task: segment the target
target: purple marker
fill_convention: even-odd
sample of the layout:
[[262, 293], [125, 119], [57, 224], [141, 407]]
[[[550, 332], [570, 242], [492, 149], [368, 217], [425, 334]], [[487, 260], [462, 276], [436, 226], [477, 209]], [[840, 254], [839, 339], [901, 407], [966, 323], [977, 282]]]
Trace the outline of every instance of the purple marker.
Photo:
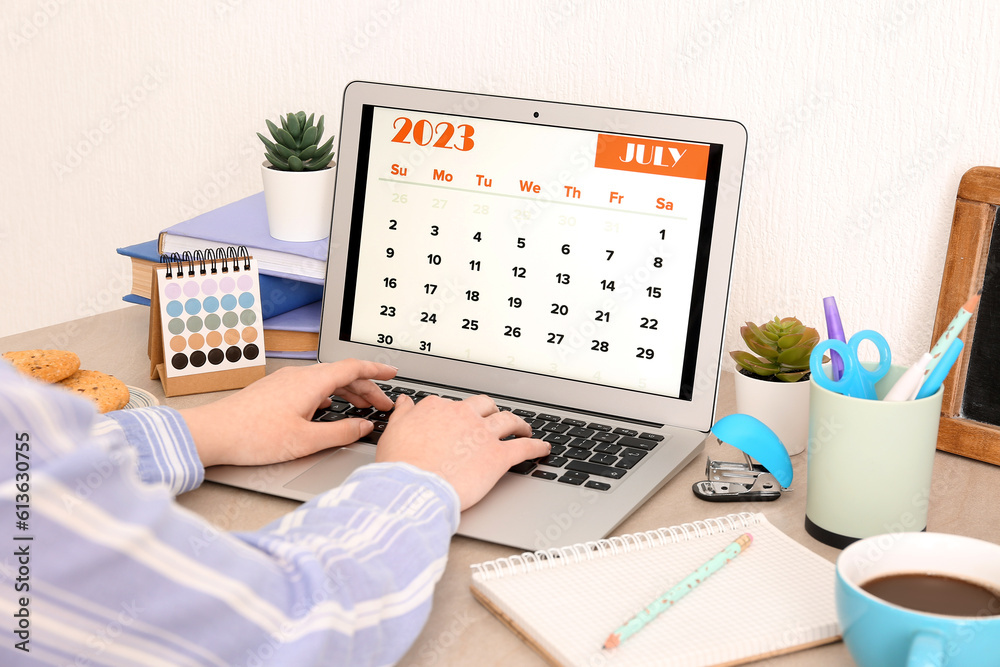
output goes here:
[[[846, 339], [835, 298], [831, 296], [823, 299], [828, 332], [828, 338], [839, 340], [846, 343]], [[839, 355], [831, 350], [830, 353], [832, 364], [833, 381], [839, 381], [843, 374], [843, 362]]]

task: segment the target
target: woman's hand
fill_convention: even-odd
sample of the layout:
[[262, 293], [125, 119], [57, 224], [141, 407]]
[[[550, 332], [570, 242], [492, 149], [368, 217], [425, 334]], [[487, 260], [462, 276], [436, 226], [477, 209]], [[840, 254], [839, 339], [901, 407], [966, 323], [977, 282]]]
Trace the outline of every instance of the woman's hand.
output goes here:
[[371, 432], [373, 424], [365, 419], [349, 418], [334, 422], [311, 422], [315, 411], [330, 404], [329, 396], [337, 395], [360, 407], [374, 406], [380, 410], [391, 410], [394, 404], [376, 385], [375, 380], [389, 380], [397, 374], [394, 367], [374, 362], [349, 359], [332, 363], [284, 367], [234, 394], [209, 404], [180, 411], [192, 434], [203, 464], [262, 465], [300, 458], [326, 448], [352, 443]]

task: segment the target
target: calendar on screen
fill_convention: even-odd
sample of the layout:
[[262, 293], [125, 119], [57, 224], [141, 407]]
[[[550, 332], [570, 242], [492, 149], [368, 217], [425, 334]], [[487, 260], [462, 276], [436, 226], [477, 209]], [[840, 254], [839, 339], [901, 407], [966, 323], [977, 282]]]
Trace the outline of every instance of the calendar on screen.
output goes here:
[[705, 269], [697, 264], [710, 242], [714, 195], [705, 191], [713, 153], [711, 145], [462, 116], [369, 106], [364, 109], [362, 155], [367, 155], [367, 167], [359, 172], [364, 203], [355, 201], [355, 215], [363, 215], [363, 225], [353, 224], [341, 337], [350, 341], [684, 399], [693, 371]]

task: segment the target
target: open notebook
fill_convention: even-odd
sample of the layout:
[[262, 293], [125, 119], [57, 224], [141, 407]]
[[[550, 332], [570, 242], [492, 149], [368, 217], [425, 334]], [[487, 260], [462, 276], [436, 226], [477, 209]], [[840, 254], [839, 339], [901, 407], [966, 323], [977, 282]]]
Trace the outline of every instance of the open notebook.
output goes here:
[[[579, 545], [533, 553], [473, 565], [472, 592], [477, 599], [552, 665], [736, 665], [839, 640], [834, 597], [834, 565], [774, 528], [762, 514], [744, 513]], [[753, 545], [615, 650], [602, 649], [606, 637], [664, 591], [688, 575], [745, 531], [753, 534]]]

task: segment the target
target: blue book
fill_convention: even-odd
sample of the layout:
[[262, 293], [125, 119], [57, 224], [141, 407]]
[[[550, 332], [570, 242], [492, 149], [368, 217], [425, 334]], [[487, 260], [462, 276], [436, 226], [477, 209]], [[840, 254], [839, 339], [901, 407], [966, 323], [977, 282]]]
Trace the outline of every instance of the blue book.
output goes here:
[[[307, 304], [318, 303], [322, 296], [322, 284], [315, 284], [292, 279], [261, 274], [259, 287], [261, 299], [262, 315], [265, 320], [299, 308]], [[132, 265], [132, 292], [122, 298], [126, 302], [149, 306], [152, 283], [152, 266], [160, 262], [157, 239], [116, 249], [118, 253], [131, 259]]]
[[328, 250], [328, 238], [310, 242], [288, 242], [273, 238], [269, 231], [264, 193], [260, 192], [171, 226], [160, 233], [158, 251], [165, 254], [219, 247], [244, 246], [256, 260], [260, 274], [319, 284], [325, 281]]

